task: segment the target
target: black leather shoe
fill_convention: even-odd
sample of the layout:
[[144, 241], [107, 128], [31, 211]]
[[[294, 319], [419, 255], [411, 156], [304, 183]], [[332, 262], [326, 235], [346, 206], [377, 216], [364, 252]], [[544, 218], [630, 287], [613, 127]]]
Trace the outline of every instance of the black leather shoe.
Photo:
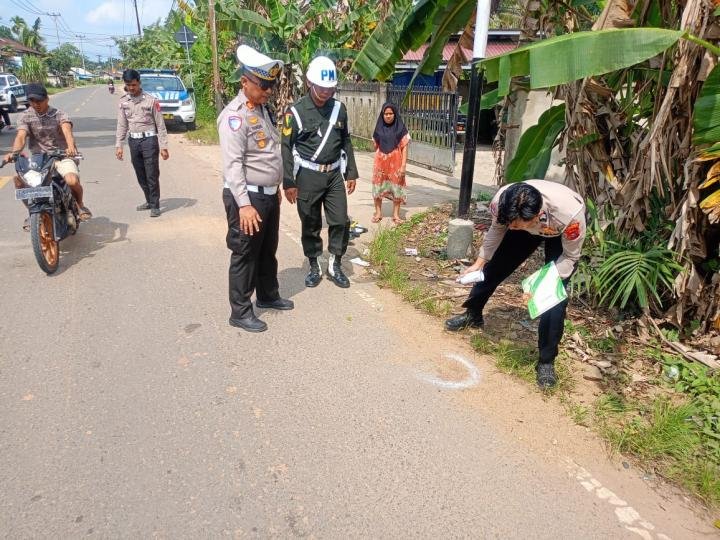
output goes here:
[[322, 278], [320, 267], [316, 259], [310, 259], [310, 270], [305, 279], [305, 283], [306, 287], [316, 287], [320, 282]]
[[445, 321], [445, 328], [450, 331], [459, 331], [469, 327], [476, 328], [482, 327], [484, 323], [482, 315], [478, 316], [473, 315], [466, 311], [465, 313], [451, 318]]
[[552, 388], [557, 384], [556, 376], [553, 364], [545, 363], [539, 363], [536, 367], [536, 378], [539, 388], [544, 390]]
[[261, 332], [266, 331], [268, 327], [266, 323], [260, 320], [254, 315], [250, 315], [250, 316], [243, 318], [238, 319], [234, 318], [229, 318], [229, 324], [232, 326], [243, 329], [249, 332]]
[[151, 209], [151, 207], [147, 202], [136, 207], [137, 212], [138, 211], [142, 211], [149, 210]]
[[330, 280], [334, 282], [338, 286], [342, 288], [350, 288], [350, 281], [344, 273], [341, 266], [341, 261], [340, 257], [332, 256], [331, 254], [330, 260], [328, 265], [327, 274]]
[[294, 307], [294, 302], [288, 299], [279, 298], [271, 301], [263, 301], [257, 300], [255, 305], [259, 308], [271, 309], [282, 310], [292, 310]]
[[161, 210], [158, 208], [152, 208], [150, 211], [150, 217], [159, 217], [161, 214]]

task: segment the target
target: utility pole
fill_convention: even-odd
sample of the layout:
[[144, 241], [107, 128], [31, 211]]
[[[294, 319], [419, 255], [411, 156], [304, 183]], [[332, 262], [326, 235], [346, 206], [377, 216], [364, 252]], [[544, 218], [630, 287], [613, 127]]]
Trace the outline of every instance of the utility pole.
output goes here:
[[114, 75], [114, 67], [112, 54], [113, 50], [113, 45], [107, 45], [107, 46], [109, 49], [109, 60], [111, 68], [111, 77], [113, 73]]
[[140, 24], [138, 11], [137, 4], [137, 0], [133, 0], [133, 2], [136, 18], [138, 34], [138, 36], [142, 37], [141, 27]]
[[212, 84], [214, 96], [214, 102], [217, 114], [219, 114], [223, 107], [222, 99], [220, 91], [220, 81], [218, 64], [217, 41], [214, 0], [210, 0], [208, 4], [209, 8], [209, 19], [211, 35], [212, 62], [213, 78]]
[[471, 73], [466, 130], [466, 137], [463, 158], [458, 209], [458, 217], [465, 219], [469, 211], [472, 189], [478, 130], [479, 125], [480, 103], [482, 94], [484, 77], [479, 68], [479, 63], [485, 58], [490, 14], [490, 0], [478, 0], [474, 36], [473, 58], [471, 64]]
[[79, 35], [74, 36], [80, 39], [81, 51], [82, 60], [83, 70], [86, 71], [84, 50], [83, 47], [83, 40], [86, 36], [77, 34]]
[[60, 13], [48, 12], [45, 14], [51, 17], [52, 17], [55, 25], [56, 30], [57, 46], [55, 47], [59, 47], [61, 43], [60, 41], [58, 27], [57, 19], [60, 15]]

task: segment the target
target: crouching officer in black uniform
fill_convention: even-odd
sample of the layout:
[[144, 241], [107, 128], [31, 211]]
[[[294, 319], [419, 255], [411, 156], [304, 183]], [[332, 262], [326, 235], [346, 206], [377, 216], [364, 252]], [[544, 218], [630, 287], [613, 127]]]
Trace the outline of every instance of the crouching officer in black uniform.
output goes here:
[[158, 217], [162, 214], [159, 207], [160, 199], [160, 191], [159, 178], [160, 174], [158, 154], [165, 160], [169, 159], [167, 131], [160, 108], [160, 101], [142, 90], [139, 71], [128, 69], [123, 72], [123, 79], [127, 93], [120, 101], [117, 120], [116, 139], [116, 156], [118, 160], [123, 160], [123, 150], [122, 145], [126, 135], [129, 136], [128, 142], [132, 163], [140, 186], [144, 193], [146, 202], [137, 207], [137, 211], [150, 210], [150, 217]]
[[[581, 253], [586, 234], [585, 203], [580, 195], [562, 184], [543, 180], [530, 180], [503, 186], [494, 197], [490, 205], [492, 223], [484, 238], [476, 262], [461, 274], [483, 269], [484, 279], [474, 285], [468, 298], [463, 305], [466, 309], [465, 313], [446, 320], [445, 324], [446, 330], [457, 331], [469, 327], [479, 328], [484, 324], [483, 309], [498, 285], [513, 273], [540, 245], [544, 243], [545, 263], [554, 261], [563, 284], [567, 286]], [[536, 368], [537, 384], [544, 389], [556, 386], [554, 363], [563, 333], [567, 299], [540, 315], [538, 332], [539, 361]]]
[[257, 307], [284, 310], [294, 309], [293, 302], [280, 297], [277, 275], [278, 265], [276, 256], [279, 234], [282, 170], [280, 139], [273, 116], [266, 105], [283, 67], [283, 62], [272, 59], [243, 44], [236, 51], [241, 66], [239, 71], [242, 90], [220, 113], [217, 123], [222, 156], [224, 185], [223, 199], [228, 221], [227, 246], [232, 251], [229, 272], [229, 295], [231, 307], [230, 325], [252, 332], [261, 332], [267, 329], [267, 324], [256, 317], [252, 308], [251, 295], [255, 289]]
[[339, 287], [346, 288], [351, 284], [341, 268], [341, 257], [345, 254], [349, 240], [349, 225], [346, 194], [352, 194], [355, 189], [358, 174], [347, 124], [347, 113], [345, 105], [333, 98], [337, 80], [335, 65], [329, 58], [320, 56], [310, 62], [306, 75], [310, 93], [299, 100], [285, 116], [283, 123], [283, 136], [282, 153], [284, 169], [284, 188], [286, 197], [290, 203], [297, 203], [302, 226], [302, 243], [304, 254], [309, 258], [310, 270], [305, 280], [306, 287], [316, 287], [322, 278], [317, 258], [322, 254], [323, 246], [320, 234], [322, 227], [321, 207], [324, 207], [325, 217], [328, 224], [328, 249], [330, 254], [327, 272], [329, 278]]

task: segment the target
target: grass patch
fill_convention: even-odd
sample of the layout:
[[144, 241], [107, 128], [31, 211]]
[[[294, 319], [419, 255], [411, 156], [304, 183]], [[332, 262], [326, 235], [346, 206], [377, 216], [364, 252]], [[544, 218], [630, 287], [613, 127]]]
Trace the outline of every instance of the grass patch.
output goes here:
[[452, 307], [451, 303], [445, 300], [437, 298], [434, 290], [425, 283], [412, 281], [409, 272], [411, 264], [407, 257], [401, 255], [405, 239], [415, 226], [424, 220], [428, 213], [421, 213], [412, 216], [408, 221], [396, 227], [390, 228], [380, 228], [369, 247], [369, 259], [378, 272], [378, 284], [389, 288], [398, 293], [403, 299], [426, 312], [438, 316], [443, 316], [449, 314]]
[[609, 442], [613, 450], [634, 456], [645, 469], [649, 469], [681, 485], [711, 505], [716, 506], [720, 504], [720, 466], [707, 451], [703, 441], [703, 434], [696, 421], [698, 410], [696, 404], [690, 401], [675, 404], [666, 396], [655, 398], [651, 403], [628, 402], [616, 394], [606, 394], [598, 400], [594, 409], [594, 418], [599, 431]]
[[354, 151], [374, 152], [375, 150], [372, 140], [370, 140], [351, 135], [351, 140]]
[[219, 138], [216, 125], [215, 120], [210, 120], [198, 118], [196, 122], [197, 129], [193, 131], [188, 131], [185, 135], [188, 139], [194, 142], [199, 142], [202, 144], [219, 144]]
[[[539, 356], [536, 348], [505, 339], [497, 340], [483, 333], [479, 333], [472, 336], [471, 345], [479, 353], [494, 356], [499, 369], [506, 373], [513, 375], [529, 383], [534, 385], [536, 381], [536, 374], [535, 367]], [[565, 393], [572, 389], [574, 385], [569, 366], [569, 360], [566, 356], [560, 355], [556, 358], [555, 367], [558, 383], [555, 387], [547, 392], [551, 393]]]

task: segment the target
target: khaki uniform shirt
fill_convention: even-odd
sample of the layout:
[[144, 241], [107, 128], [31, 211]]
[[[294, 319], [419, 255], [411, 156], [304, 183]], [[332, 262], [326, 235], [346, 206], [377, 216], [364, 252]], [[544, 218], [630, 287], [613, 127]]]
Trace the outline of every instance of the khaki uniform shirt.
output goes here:
[[138, 133], [151, 131], [157, 134], [160, 149], [166, 149], [168, 145], [167, 132], [164, 120], [160, 111], [160, 102], [152, 95], [142, 92], [137, 98], [127, 94], [120, 99], [117, 121], [116, 138], [116, 147], [122, 147], [123, 142], [129, 132]]
[[31, 153], [45, 153], [54, 150], [67, 150], [68, 146], [61, 128], [61, 124], [66, 122], [72, 124], [68, 115], [64, 112], [52, 107], [51, 106], [45, 114], [39, 115], [34, 109], [30, 108], [23, 114], [18, 123], [18, 130], [25, 130], [28, 134], [28, 146]]
[[[567, 278], [572, 274], [575, 264], [580, 257], [586, 233], [585, 204], [581, 196], [563, 184], [542, 180], [527, 180], [526, 183], [534, 187], [541, 193], [543, 202], [539, 217], [539, 222], [535, 228], [526, 230], [531, 234], [547, 237], [553, 237], [562, 236], [563, 253], [556, 262], [559, 275], [563, 278]], [[490, 210], [493, 217], [491, 226], [485, 235], [483, 243], [477, 256], [485, 260], [490, 260], [504, 237], [508, 227], [497, 222], [498, 207], [500, 196], [509, 186], [505, 185], [497, 192], [490, 205]]]
[[242, 91], [220, 113], [217, 122], [223, 165], [223, 175], [224, 187], [229, 188], [239, 207], [251, 205], [246, 186], [251, 185], [267, 187], [278, 186], [282, 180], [282, 163], [279, 134], [265, 105], [252, 105]]

